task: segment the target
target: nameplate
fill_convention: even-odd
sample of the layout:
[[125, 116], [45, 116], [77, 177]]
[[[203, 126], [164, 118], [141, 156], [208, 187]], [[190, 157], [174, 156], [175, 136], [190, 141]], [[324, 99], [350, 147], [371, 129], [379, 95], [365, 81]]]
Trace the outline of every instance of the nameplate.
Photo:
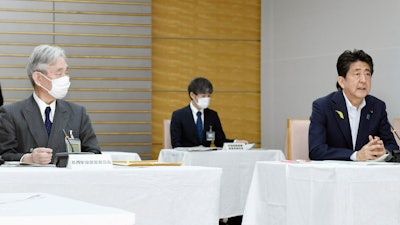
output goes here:
[[224, 143], [223, 146], [223, 150], [244, 150], [245, 146], [244, 148], [245, 144], [243, 143]]
[[113, 164], [112, 162], [111, 155], [107, 154], [69, 154], [68, 159], [67, 168], [74, 169], [106, 169], [113, 168]]

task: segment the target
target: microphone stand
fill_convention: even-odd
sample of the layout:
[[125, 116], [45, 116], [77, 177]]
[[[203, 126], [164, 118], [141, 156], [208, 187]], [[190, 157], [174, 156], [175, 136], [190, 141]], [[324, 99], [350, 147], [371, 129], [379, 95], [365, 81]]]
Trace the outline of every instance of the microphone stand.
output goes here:
[[[391, 162], [400, 162], [400, 150], [393, 150], [393, 155], [390, 154], [391, 157], [390, 158], [388, 161]], [[400, 140], [400, 136], [399, 135], [392, 125], [389, 123], [391, 130], [391, 131], [395, 136], [398, 139], [396, 140]]]
[[64, 129], [63, 128], [63, 132], [65, 135], [65, 139], [66, 139], [68, 143], [71, 148], [71, 151], [74, 152], [74, 150], [73, 146], [70, 141], [69, 138], [69, 137]]

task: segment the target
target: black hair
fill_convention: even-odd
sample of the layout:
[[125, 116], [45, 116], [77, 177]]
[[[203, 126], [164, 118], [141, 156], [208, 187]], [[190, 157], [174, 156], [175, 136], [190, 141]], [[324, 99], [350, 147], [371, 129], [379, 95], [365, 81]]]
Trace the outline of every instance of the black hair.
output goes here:
[[212, 83], [207, 79], [202, 77], [198, 77], [194, 79], [193, 79], [188, 86], [188, 93], [190, 98], [190, 92], [192, 92], [197, 95], [198, 94], [212, 94], [213, 92], [213, 88]]
[[[362, 50], [358, 50], [354, 49], [353, 51], [347, 50], [342, 53], [339, 57], [337, 61], [336, 67], [337, 67], [338, 76], [342, 76], [342, 77], [346, 78], [346, 75], [350, 68], [350, 65], [355, 62], [359, 61], [367, 63], [369, 65], [371, 72], [371, 76], [373, 73], [373, 61], [370, 55], [369, 55]], [[336, 86], [338, 90], [343, 90], [337, 81]]]

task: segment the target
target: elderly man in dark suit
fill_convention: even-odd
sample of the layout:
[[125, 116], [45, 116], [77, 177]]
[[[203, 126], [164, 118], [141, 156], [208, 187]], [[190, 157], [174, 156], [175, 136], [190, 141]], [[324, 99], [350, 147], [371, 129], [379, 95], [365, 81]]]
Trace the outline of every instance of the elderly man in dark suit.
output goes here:
[[87, 152], [100, 153], [100, 148], [89, 118], [84, 107], [62, 100], [66, 95], [70, 84], [68, 72], [68, 66], [64, 50], [56, 46], [42, 45], [36, 47], [30, 57], [27, 66], [27, 72], [34, 89], [33, 95], [24, 100], [15, 103], [3, 105], [0, 110], [0, 154], [2, 158], [7, 161], [20, 161], [29, 163], [46, 164], [54, 162], [55, 154], [59, 152], [66, 152], [65, 136], [64, 131], [72, 130], [76, 138], [81, 139], [81, 150]]
[[387, 153], [391, 153], [399, 148], [395, 140], [387, 117], [386, 106], [384, 102], [373, 96], [369, 95], [373, 70], [373, 62], [371, 57], [362, 50], [355, 50], [353, 51], [346, 51], [339, 56], [337, 63], [338, 78], [337, 83], [337, 91], [314, 101], [312, 107], [312, 113], [310, 118], [309, 139], [309, 157], [313, 160], [349, 160], [358, 161], [373, 160], [378, 158]]
[[2, 106], [4, 102], [3, 95], [2, 96], [1, 84], [0, 87], [0, 106]]

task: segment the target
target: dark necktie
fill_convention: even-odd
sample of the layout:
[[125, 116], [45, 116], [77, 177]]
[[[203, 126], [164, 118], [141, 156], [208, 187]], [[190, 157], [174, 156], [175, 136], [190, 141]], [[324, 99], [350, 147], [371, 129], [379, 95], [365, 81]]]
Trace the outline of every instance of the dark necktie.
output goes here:
[[199, 137], [200, 142], [202, 142], [203, 133], [203, 129], [201, 116], [201, 112], [199, 110], [197, 113], [197, 119], [196, 124], [198, 135], [198, 139]]
[[49, 136], [51, 131], [52, 123], [50, 120], [50, 113], [51, 109], [50, 107], [46, 107], [45, 112], [45, 125], [48, 136]]

